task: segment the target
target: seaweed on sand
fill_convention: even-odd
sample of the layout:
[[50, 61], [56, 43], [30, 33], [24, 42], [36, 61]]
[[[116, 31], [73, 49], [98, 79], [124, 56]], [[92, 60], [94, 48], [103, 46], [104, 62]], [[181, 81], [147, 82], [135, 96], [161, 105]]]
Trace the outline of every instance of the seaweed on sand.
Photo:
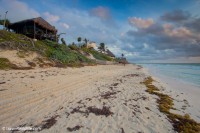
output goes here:
[[94, 107], [90, 107], [86, 108], [88, 109], [90, 113], [94, 113], [96, 115], [105, 115], [107, 118], [108, 116], [113, 114], [113, 112], [111, 112], [109, 107], [103, 106], [103, 108], [101, 109]]
[[84, 126], [80, 126], [78, 125], [72, 128], [68, 127], [67, 129], [69, 132], [76, 131], [83, 127]]
[[160, 98], [157, 99], [158, 106], [160, 111], [166, 114], [166, 115], [169, 119], [173, 126], [175, 131], [179, 132], [190, 133], [195, 133], [200, 132], [200, 123], [198, 123], [192, 119], [190, 117], [188, 114], [185, 114], [184, 116], [177, 114], [172, 113], [171, 114], [170, 109], [174, 108], [172, 106], [174, 105], [173, 102], [172, 98], [169, 96], [158, 91], [160, 90], [156, 87], [157, 86], [152, 85], [153, 79], [150, 77], [147, 77], [143, 83], [147, 88], [147, 90], [146, 91], [151, 94], [156, 95]]

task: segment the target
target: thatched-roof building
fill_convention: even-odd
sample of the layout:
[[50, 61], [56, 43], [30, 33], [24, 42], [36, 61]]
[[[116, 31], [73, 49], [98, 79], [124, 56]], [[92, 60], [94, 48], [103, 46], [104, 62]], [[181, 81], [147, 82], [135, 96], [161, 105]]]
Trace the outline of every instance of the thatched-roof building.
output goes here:
[[41, 39], [45, 39], [56, 40], [56, 37], [57, 31], [54, 26], [51, 25], [46, 21], [42, 18], [40, 17], [36, 17], [38, 18], [35, 18], [24, 20], [18, 22], [12, 23], [7, 27], [10, 29], [11, 29], [17, 33], [26, 35], [27, 36], [32, 38]]
[[108, 49], [107, 48], [106, 53], [107, 55], [111, 57], [115, 58], [115, 55]]

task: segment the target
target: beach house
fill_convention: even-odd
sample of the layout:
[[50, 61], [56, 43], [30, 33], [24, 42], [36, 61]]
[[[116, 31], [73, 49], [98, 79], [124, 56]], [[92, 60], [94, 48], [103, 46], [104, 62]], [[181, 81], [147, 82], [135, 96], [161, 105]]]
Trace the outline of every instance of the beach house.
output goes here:
[[17, 33], [26, 35], [27, 36], [32, 38], [41, 40], [44, 39], [48, 39], [54, 41], [58, 40], [57, 39], [57, 29], [53, 26], [51, 25], [41, 17], [37, 17], [37, 18], [28, 19], [13, 23], [11, 23], [8, 27], [9, 30], [12, 30]]
[[105, 52], [106, 54], [112, 58], [115, 58], [115, 56], [108, 48]]
[[94, 42], [88, 42], [86, 46], [88, 48], [90, 48], [95, 49], [96, 47], [96, 43]]

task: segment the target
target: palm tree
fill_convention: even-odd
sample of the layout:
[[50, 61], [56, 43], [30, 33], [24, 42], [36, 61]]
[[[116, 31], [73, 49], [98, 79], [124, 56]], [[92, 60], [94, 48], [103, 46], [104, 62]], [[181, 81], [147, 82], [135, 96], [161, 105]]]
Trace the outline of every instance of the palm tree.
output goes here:
[[56, 36], [56, 42], [58, 42], [60, 37], [62, 34], [67, 34], [65, 33], [61, 33], [57, 35]]
[[84, 39], [86, 46], [89, 40], [85, 38], [86, 39]]
[[66, 45], [66, 43], [64, 39], [65, 38], [61, 38], [61, 40], [62, 44]]
[[124, 54], [122, 52], [121, 56], [123, 56], [121, 58], [122, 62], [124, 65], [125, 67], [126, 62], [126, 58], [124, 58]]
[[124, 54], [122, 53], [121, 55], [123, 59], [124, 55]]
[[105, 44], [103, 43], [98, 44], [101, 45], [97, 48], [102, 52], [103, 51], [105, 51]]
[[80, 47], [87, 47], [87, 42], [88, 44], [89, 40], [85, 38], [83, 41], [86, 42]]
[[77, 40], [79, 42], [81, 42], [82, 38], [80, 37], [78, 37]]

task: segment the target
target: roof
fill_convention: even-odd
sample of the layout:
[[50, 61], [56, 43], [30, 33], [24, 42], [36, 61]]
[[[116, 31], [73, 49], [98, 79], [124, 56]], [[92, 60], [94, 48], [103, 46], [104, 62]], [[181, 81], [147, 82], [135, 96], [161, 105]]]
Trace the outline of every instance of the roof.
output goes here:
[[10, 24], [10, 26], [11, 28], [16, 26], [22, 23], [31, 22], [32, 21], [36, 23], [38, 25], [48, 30], [55, 32], [57, 32], [57, 31], [54, 26], [51, 25], [41, 17], [37, 17], [37, 18], [28, 19], [17, 22]]
[[112, 57], [116, 57], [115, 56], [108, 48], [106, 52], [107, 54], [108, 55]]

